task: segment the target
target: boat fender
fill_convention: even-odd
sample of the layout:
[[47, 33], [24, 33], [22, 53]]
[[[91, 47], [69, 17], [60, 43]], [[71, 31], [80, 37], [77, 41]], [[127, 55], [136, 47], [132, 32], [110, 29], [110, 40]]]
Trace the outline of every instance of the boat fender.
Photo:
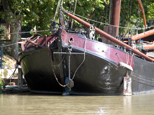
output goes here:
[[129, 78], [128, 74], [125, 78], [124, 76], [123, 83], [124, 81], [123, 90], [123, 95], [127, 96], [128, 95], [132, 95], [132, 80], [130, 76]]
[[123, 62], [119, 62], [119, 66], [122, 67], [127, 68], [129, 70], [133, 71], [133, 68], [129, 65]]

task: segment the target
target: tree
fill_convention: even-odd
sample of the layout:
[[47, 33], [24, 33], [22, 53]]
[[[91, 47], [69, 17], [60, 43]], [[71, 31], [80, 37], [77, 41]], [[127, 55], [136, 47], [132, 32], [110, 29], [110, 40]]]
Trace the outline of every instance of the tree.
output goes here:
[[[11, 36], [12, 43], [14, 43], [18, 42], [18, 35], [19, 31], [21, 28], [21, 24], [24, 25], [28, 25], [33, 27], [36, 25], [38, 29], [45, 29], [49, 27], [49, 23], [51, 23], [51, 16], [53, 15], [54, 7], [55, 7], [54, 4], [55, 0], [38, 0], [34, 1], [30, 0], [2, 0], [2, 5], [0, 6], [4, 8], [3, 9], [0, 13], [0, 18], [4, 19], [9, 23], [11, 32], [12, 33]], [[18, 45], [14, 45], [12, 49], [12, 55], [16, 60], [17, 58], [18, 53], [16, 49], [18, 49]]]

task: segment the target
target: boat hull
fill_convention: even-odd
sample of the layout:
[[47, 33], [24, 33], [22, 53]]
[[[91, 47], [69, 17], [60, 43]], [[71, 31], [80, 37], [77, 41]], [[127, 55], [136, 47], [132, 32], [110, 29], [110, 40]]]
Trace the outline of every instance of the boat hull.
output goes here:
[[[123, 92], [123, 78], [126, 76], [127, 72], [130, 74], [130, 70], [128, 70], [125, 68], [121, 67], [117, 64], [111, 60], [99, 57], [97, 55], [86, 52], [84, 56], [84, 54], [82, 55], [71, 55], [71, 63], [70, 61], [71, 67], [70, 65], [71, 78], [74, 82], [74, 86], [69, 93], [70, 94], [76, 94], [95, 95], [105, 95], [122, 94]], [[73, 52], [80, 52], [81, 54], [81, 51], [77, 50], [73, 50]], [[66, 62], [68, 62], [68, 58], [66, 58]], [[79, 66], [83, 61], [83, 63], [79, 68]], [[85, 55], [85, 60], [84, 61], [84, 57]]]
[[[38, 48], [31, 51], [25, 52], [23, 52], [20, 54], [18, 59], [22, 68], [23, 73], [27, 83], [30, 91], [34, 92], [43, 93], [59, 93], [63, 92], [63, 89], [57, 82], [54, 75], [55, 74], [58, 79], [61, 80], [60, 73], [59, 71], [61, 66], [61, 61], [57, 61], [61, 59], [57, 58], [56, 63], [52, 63], [50, 57], [48, 53], [45, 49], [39, 48]], [[53, 70], [54, 67], [54, 72], [53, 72], [52, 68]], [[53, 65], [53, 68], [52, 67]]]
[[[70, 34], [63, 30], [61, 34], [61, 41], [55, 37], [50, 37], [46, 39], [41, 38], [35, 42], [40, 45], [45, 46], [47, 40], [50, 46], [48, 50], [41, 48], [36, 45], [29, 45], [27, 49], [22, 52], [19, 56], [18, 61], [22, 68], [23, 73], [28, 85], [30, 91], [40, 93], [68, 94], [72, 95], [76, 94], [87, 95], [110, 95], [123, 94], [124, 88], [124, 77], [128, 77], [132, 78], [132, 94], [143, 93], [148, 92], [152, 92], [154, 88], [154, 84], [153, 73], [154, 63], [145, 60], [138, 57], [132, 55], [125, 51], [103, 43], [93, 40], [88, 40], [85, 36], [77, 34]], [[71, 88], [67, 84], [70, 79], [74, 83]], [[125, 63], [128, 66], [120, 66], [119, 62]]]
[[134, 62], [135, 64], [133, 72], [131, 73], [132, 83], [132, 93], [134, 94], [147, 93], [154, 92], [154, 73], [153, 69], [154, 67], [154, 63], [152, 62], [147, 61], [138, 57], [134, 56]]

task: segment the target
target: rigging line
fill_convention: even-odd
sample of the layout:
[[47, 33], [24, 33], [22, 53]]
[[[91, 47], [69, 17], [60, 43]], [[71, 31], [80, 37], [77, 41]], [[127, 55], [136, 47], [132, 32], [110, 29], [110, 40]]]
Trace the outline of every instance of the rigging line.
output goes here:
[[63, 5], [63, 0], [61, 2], [61, 8]]
[[[72, 14], [75, 14], [77, 2], [77, 0], [75, 2], [74, 13]], [[73, 18], [71, 24], [71, 30], [73, 28], [73, 24], [74, 20]]]
[[6, 47], [11, 46], [16, 44], [20, 44], [18, 42], [11, 44], [7, 45], [3, 45], [2, 47]]
[[71, 1], [69, 11], [71, 11], [72, 7], [72, 0]]
[[116, 51], [115, 56], [116, 54], [119, 59], [119, 61], [120, 59], [122, 63], [123, 62], [121, 58], [120, 57]]
[[55, 19], [57, 15], [60, 5], [61, 0], [59, 0], [58, 3], [55, 13], [53, 21], [55, 21]]
[[153, 28], [154, 26], [152, 26], [144, 28], [132, 28], [120, 26], [113, 25], [106, 23], [101, 22], [87, 18], [77, 14], [73, 14], [77, 16], [85, 19], [88, 20], [98, 23], [111, 26], [115, 27], [124, 28], [135, 30], [143, 30]]
[[[20, 34], [33, 32], [35, 31], [26, 31], [24, 32], [17, 32]], [[42, 32], [51, 31], [49, 30], [42, 30], [38, 31], [35, 32]], [[6, 34], [0, 34], [1, 35], [7, 35], [14, 34], [18, 34], [16, 33], [8, 33]]]

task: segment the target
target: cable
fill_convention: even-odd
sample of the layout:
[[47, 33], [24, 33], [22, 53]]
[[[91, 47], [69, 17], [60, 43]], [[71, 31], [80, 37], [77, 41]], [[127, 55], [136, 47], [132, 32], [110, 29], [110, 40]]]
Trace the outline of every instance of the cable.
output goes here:
[[101, 22], [87, 18], [77, 14], [73, 14], [79, 17], [83, 18], [87, 20], [91, 20], [90, 21], [102, 24], [111, 26], [116, 27], [129, 29], [138, 30], [143, 30], [153, 28], [154, 26], [152, 26], [145, 28], [132, 28], [120, 26], [113, 25], [106, 23]]
[[[25, 31], [26, 32], [22, 32], [12, 33], [7, 33], [8, 36], [10, 34], [18, 34], [16, 33], [20, 34], [25, 33], [35, 32], [35, 31]], [[39, 30], [41, 31], [36, 31], [37, 32], [42, 32], [51, 31], [49, 30]], [[0, 34], [1, 35], [6, 35], [6, 34]]]

